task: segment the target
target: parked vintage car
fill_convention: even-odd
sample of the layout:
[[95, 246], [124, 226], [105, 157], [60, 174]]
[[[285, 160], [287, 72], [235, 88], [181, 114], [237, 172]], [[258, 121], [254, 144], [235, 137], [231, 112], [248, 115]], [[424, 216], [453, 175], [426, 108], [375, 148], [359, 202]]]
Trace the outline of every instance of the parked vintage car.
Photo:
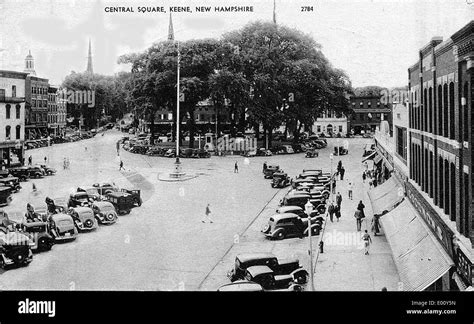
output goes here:
[[96, 187], [90, 186], [81, 186], [76, 189], [76, 192], [83, 192], [87, 194], [90, 200], [95, 201], [104, 199], [104, 196], [101, 195]]
[[236, 281], [231, 283], [225, 284], [220, 287], [219, 287], [217, 291], [222, 292], [230, 291], [249, 292], [259, 292], [264, 291], [263, 287], [259, 284], [257, 283], [244, 280], [238, 280]]
[[273, 175], [273, 177], [271, 185], [274, 188], [283, 188], [289, 186], [291, 182], [291, 180], [287, 173], [281, 172], [275, 172]]
[[31, 178], [42, 178], [45, 176], [45, 172], [44, 171], [41, 167], [37, 166], [29, 166], [28, 169], [28, 177]]
[[25, 222], [21, 224], [21, 228], [24, 233], [29, 237], [32, 243], [31, 248], [34, 252], [47, 251], [51, 250], [51, 249], [54, 244], [54, 238], [50, 233], [48, 229], [48, 223], [43, 221], [38, 221], [34, 222]]
[[24, 266], [29, 264], [33, 258], [33, 254], [31, 250], [31, 242], [28, 236], [18, 231], [15, 223], [8, 218], [8, 214], [4, 211], [0, 211], [0, 268], [7, 270], [11, 266]]
[[288, 288], [294, 284], [303, 284], [307, 282], [308, 274], [306, 270], [302, 269], [298, 269], [289, 274], [282, 275], [278, 275], [269, 267], [265, 265], [257, 265], [246, 268], [244, 279], [246, 280], [260, 284], [265, 290], [271, 290]]
[[64, 212], [59, 212], [59, 210], [62, 210], [62, 207], [57, 207], [55, 213], [48, 212], [48, 208], [41, 206], [36, 208], [36, 212], [44, 219], [48, 222], [48, 226], [49, 232], [54, 239], [55, 242], [68, 241], [75, 240], [78, 234], [73, 218], [69, 215]]
[[309, 150], [307, 150], [305, 154], [306, 159], [307, 158], [311, 158], [318, 157], [319, 155], [318, 151], [317, 151], [313, 149]]
[[298, 237], [303, 238], [304, 236], [308, 236], [308, 222], [311, 221], [311, 235], [319, 235], [323, 221], [323, 217], [319, 216], [302, 218], [293, 213], [279, 213], [281, 214], [276, 214], [270, 217], [268, 222], [261, 231], [267, 238], [277, 239], [281, 240], [288, 237]]
[[334, 155], [346, 155], [348, 154], [348, 150], [342, 146], [337, 146], [335, 147], [334, 148]]
[[[308, 216], [304, 210], [303, 208], [296, 206], [283, 206], [276, 209], [276, 214], [292, 213], [297, 215], [302, 218], [307, 218]], [[310, 214], [311, 217], [315, 217], [316, 216], [320, 214], [315, 210], [313, 210]]]
[[0, 206], [5, 206], [9, 204], [12, 200], [12, 194], [11, 196], [12, 191], [10, 187], [2, 187], [4, 186], [0, 187]]
[[91, 207], [98, 222], [101, 224], [107, 225], [114, 224], [118, 219], [117, 213], [113, 204], [107, 201], [96, 201], [94, 202], [93, 202]]
[[306, 204], [309, 200], [313, 205], [315, 210], [320, 214], [324, 214], [326, 210], [325, 202], [321, 199], [313, 199], [309, 193], [303, 192], [293, 191], [287, 194], [280, 202], [280, 207], [285, 206], [297, 206], [304, 209]]
[[81, 191], [77, 191], [79, 192], [72, 193], [70, 194], [67, 206], [69, 208], [73, 207], [71, 208], [82, 206], [89, 206], [92, 204], [93, 200], [89, 195], [87, 192]]
[[136, 207], [140, 207], [141, 206], [143, 202], [141, 196], [141, 190], [137, 189], [129, 189], [124, 188], [120, 189], [120, 193], [121, 192], [129, 194], [133, 203]]
[[264, 173], [264, 178], [266, 179], [270, 179], [272, 178], [274, 173], [280, 171], [280, 167], [277, 165], [268, 165], [266, 169], [265, 169], [263, 173]]
[[115, 192], [120, 190], [119, 189], [115, 184], [105, 183], [94, 183], [92, 186], [97, 189], [98, 193], [103, 196], [111, 192]]
[[4, 178], [0, 178], [0, 186], [7, 187], [9, 187], [12, 191], [13, 192], [18, 192], [21, 188], [20, 181], [19, 183], [19, 178], [15, 177], [6, 177]]
[[233, 268], [227, 273], [227, 277], [233, 282], [239, 280], [244, 279], [245, 274], [245, 270], [249, 267], [257, 265], [265, 265], [271, 268], [277, 275], [284, 274], [288, 274], [294, 271], [302, 268], [300, 264], [298, 259], [294, 258], [290, 259], [278, 259], [274, 254], [270, 253], [244, 253], [236, 256]]
[[29, 172], [27, 167], [17, 167], [9, 170], [11, 175], [15, 177], [19, 178], [20, 181], [26, 181], [29, 177]]
[[98, 227], [98, 223], [95, 217], [94, 213], [92, 209], [88, 207], [76, 207], [74, 208], [70, 207], [67, 213], [73, 218], [76, 227], [79, 232], [91, 231]]
[[176, 149], [168, 149], [164, 155], [164, 157], [171, 158], [176, 157]]
[[44, 164], [38, 164], [39, 167], [43, 170], [45, 175], [52, 175], [56, 174], [57, 170], [56, 169]]
[[3, 178], [9, 177], [10, 175], [10, 171], [7, 169], [0, 169], [0, 179]]
[[136, 206], [132, 196], [128, 193], [124, 192], [111, 192], [106, 195], [107, 202], [108, 201], [113, 204], [118, 214], [121, 215], [130, 213], [131, 209]]

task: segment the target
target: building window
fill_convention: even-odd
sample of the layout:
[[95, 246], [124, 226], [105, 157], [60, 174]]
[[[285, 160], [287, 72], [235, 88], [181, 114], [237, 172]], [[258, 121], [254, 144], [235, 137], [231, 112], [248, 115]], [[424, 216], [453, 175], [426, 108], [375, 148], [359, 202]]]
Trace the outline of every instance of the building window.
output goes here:
[[317, 125], [317, 132], [320, 133], [321, 131], [321, 126], [319, 125]]
[[12, 105], [8, 104], [6, 106], [6, 119], [10, 119], [11, 115], [11, 106]]
[[9, 125], [5, 127], [5, 134], [6, 140], [10, 140], [11, 134], [11, 128]]
[[16, 85], [12, 85], [12, 97], [15, 98], [16, 96], [16, 88], [17, 90]]
[[339, 132], [342, 133], [343, 131], [343, 126], [341, 125], [339, 125]]
[[21, 130], [21, 126], [19, 125], [17, 125], [16, 128], [16, 139], [20, 139]]
[[15, 107], [16, 109], [16, 119], [20, 119], [21, 115], [21, 107], [18, 103]]

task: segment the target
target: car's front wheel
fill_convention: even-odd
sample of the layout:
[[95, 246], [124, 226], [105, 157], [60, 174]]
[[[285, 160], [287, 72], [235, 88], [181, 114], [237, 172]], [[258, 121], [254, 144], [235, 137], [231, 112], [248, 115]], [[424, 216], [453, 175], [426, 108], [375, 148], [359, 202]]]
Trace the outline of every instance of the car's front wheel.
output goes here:
[[94, 223], [91, 219], [87, 219], [84, 223], [85, 228], [91, 229], [92, 227], [93, 229]]
[[281, 231], [280, 231], [276, 234], [276, 238], [279, 240], [283, 240], [285, 238], [285, 234], [283, 230]]
[[38, 249], [42, 251], [47, 251], [51, 250], [52, 246], [51, 242], [45, 237], [41, 238], [40, 238], [38, 242]]

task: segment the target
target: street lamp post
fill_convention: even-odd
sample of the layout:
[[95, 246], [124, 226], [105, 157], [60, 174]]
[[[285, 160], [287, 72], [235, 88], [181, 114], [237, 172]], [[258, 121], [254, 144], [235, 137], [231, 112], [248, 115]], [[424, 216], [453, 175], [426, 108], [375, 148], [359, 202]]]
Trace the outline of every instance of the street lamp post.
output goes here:
[[310, 287], [311, 291], [315, 291], [314, 287], [313, 268], [312, 245], [312, 240], [311, 219], [311, 211], [312, 213], [314, 207], [312, 203], [308, 200], [306, 204], [305, 205], [305, 211], [308, 217], [308, 236], [309, 248], [308, 252], [309, 258], [309, 273], [310, 279], [309, 277], [310, 283]]
[[180, 129], [180, 122], [181, 124], [180, 115], [180, 59], [179, 42], [177, 42], [177, 104], [176, 125], [177, 123], [176, 132], [176, 158], [175, 167], [176, 173], [180, 173], [181, 169], [181, 167], [179, 157], [179, 151]]

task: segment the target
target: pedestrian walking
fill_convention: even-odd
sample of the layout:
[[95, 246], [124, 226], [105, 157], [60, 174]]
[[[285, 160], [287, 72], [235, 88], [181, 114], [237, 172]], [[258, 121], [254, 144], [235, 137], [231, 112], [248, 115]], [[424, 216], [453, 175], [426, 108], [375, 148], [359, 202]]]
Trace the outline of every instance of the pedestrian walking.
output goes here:
[[361, 231], [362, 218], [362, 214], [360, 210], [356, 210], [354, 214], [354, 216], [356, 220], [356, 227], [358, 232]]
[[37, 190], [37, 188], [35, 184], [33, 182], [32, 185], [32, 192], [36, 192]]
[[66, 169], [70, 169], [70, 160], [67, 156], [66, 165]]
[[341, 210], [340, 206], [335, 206], [334, 212], [337, 220], [338, 223], [341, 216]]
[[204, 216], [202, 220], [200, 221], [203, 223], [205, 223], [206, 220], [210, 222], [211, 223], [213, 223], [213, 221], [210, 217], [211, 212], [210, 208], [210, 204], [207, 204]]
[[365, 255], [368, 255], [369, 253], [370, 244], [372, 243], [372, 239], [367, 230], [365, 230], [365, 232], [362, 237], [363, 242], [364, 240], [364, 245]]
[[340, 192], [338, 192], [335, 198], [336, 198], [336, 203], [339, 208], [341, 207], [342, 199], [342, 194], [341, 196]]
[[125, 168], [123, 166], [123, 162], [124, 161], [120, 160], [120, 164], [119, 171], [121, 171], [123, 169], [125, 172]]
[[47, 164], [47, 157], [45, 155], [44, 159], [44, 163]]
[[28, 165], [32, 165], [32, 157], [31, 154], [28, 158]]
[[239, 172], [238, 169], [238, 165], [237, 160], [234, 165], [234, 173], [238, 173]]
[[266, 160], [263, 164], [263, 172], [262, 170], [263, 174], [267, 168], [267, 163]]
[[344, 180], [345, 168], [343, 167], [341, 167], [340, 174], [340, 179], [343, 180]]
[[63, 163], [63, 170], [66, 170], [67, 166], [66, 156], [65, 158], [64, 156]]
[[351, 201], [353, 198], [353, 186], [352, 182], [349, 182], [348, 187], [348, 197]]
[[336, 206], [332, 203], [330, 203], [330, 205], [328, 207], [328, 212], [330, 217], [330, 221], [333, 222], [333, 218], [335, 211]]
[[361, 199], [357, 207], [357, 210], [361, 211], [362, 215], [361, 218], [365, 218], [365, 214], [364, 210], [365, 206], [362, 201]]
[[342, 162], [340, 159], [337, 166], [338, 173], [339, 173], [342, 167]]
[[363, 182], [364, 184], [367, 177], [366, 171], [363, 171], [362, 176]]
[[380, 231], [380, 224], [379, 220], [380, 216], [378, 215], [374, 215], [372, 219], [371, 229], [373, 233], [374, 231], [374, 236], [378, 236], [377, 235]]

